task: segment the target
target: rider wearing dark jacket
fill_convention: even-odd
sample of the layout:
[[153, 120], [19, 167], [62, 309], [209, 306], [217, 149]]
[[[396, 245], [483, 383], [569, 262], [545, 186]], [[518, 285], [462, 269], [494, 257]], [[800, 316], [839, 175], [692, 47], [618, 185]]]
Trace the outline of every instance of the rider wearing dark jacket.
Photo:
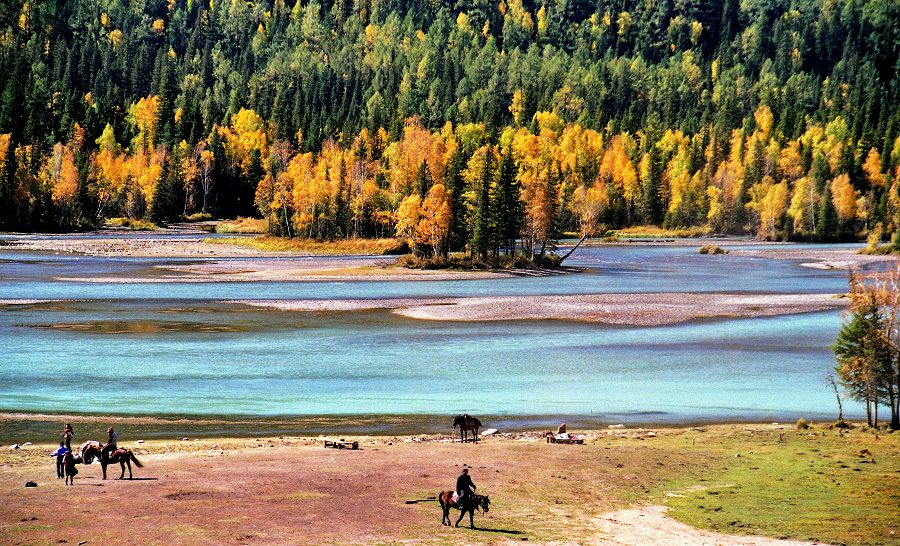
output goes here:
[[100, 457], [101, 461], [107, 458], [110, 453], [114, 452], [117, 448], [117, 444], [118, 434], [114, 431], [113, 427], [109, 427], [107, 431], [108, 435], [108, 441], [102, 448]]
[[456, 484], [456, 489], [459, 499], [460, 505], [465, 497], [469, 497], [474, 495], [474, 490], [478, 488], [473, 482], [468, 472], [469, 468], [464, 466], [461, 474], [458, 478]]

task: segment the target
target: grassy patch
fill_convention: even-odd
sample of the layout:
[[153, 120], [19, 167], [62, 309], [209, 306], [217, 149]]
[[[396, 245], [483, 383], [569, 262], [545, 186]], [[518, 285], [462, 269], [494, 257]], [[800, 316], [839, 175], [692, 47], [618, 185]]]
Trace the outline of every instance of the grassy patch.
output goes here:
[[120, 229], [130, 229], [136, 231], [151, 231], [158, 230], [159, 226], [153, 222], [139, 219], [133, 219], [121, 217], [113, 217], [115, 218], [110, 218], [105, 221], [105, 227]]
[[616, 230], [611, 230], [607, 235], [612, 237], [625, 239], [632, 238], [695, 238], [708, 236], [712, 234], [712, 229], [708, 226], [696, 226], [687, 228], [667, 229], [655, 226], [633, 226]]
[[267, 232], [269, 222], [265, 219], [242, 217], [235, 220], [227, 221], [221, 221], [216, 224], [216, 233], [227, 234], [262, 234]]
[[318, 241], [310, 239], [291, 239], [267, 236], [251, 238], [207, 238], [203, 242], [223, 244], [231, 244], [251, 248], [265, 252], [296, 252], [331, 255], [344, 255], [348, 254], [369, 255], [378, 255], [395, 254], [405, 248], [405, 244], [397, 239], [344, 239], [332, 241]]
[[849, 544], [876, 544], [897, 543], [900, 536], [900, 495], [898, 491], [900, 462], [900, 435], [858, 430], [843, 433], [818, 427], [800, 430], [787, 426], [782, 430], [747, 430], [733, 429], [711, 433], [689, 433], [668, 437], [657, 443], [671, 450], [702, 453], [713, 458], [710, 462], [693, 466], [682, 476], [653, 491], [660, 502], [671, 507], [670, 515], [690, 525], [733, 534], [751, 534]]
[[209, 221], [213, 219], [213, 215], [209, 213], [197, 212], [184, 217], [184, 221], [189, 222], [196, 222]]
[[870, 255], [889, 255], [898, 253], [898, 248], [892, 243], [888, 244], [870, 244], [858, 251], [859, 254]]

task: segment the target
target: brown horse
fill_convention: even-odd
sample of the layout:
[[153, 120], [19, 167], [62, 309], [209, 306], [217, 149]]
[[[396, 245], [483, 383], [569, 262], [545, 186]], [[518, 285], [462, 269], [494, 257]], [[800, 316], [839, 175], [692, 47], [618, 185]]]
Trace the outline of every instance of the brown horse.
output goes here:
[[490, 501], [488, 496], [484, 495], [473, 495], [468, 497], [464, 497], [464, 501], [461, 507], [458, 502], [453, 501], [454, 491], [443, 491], [438, 494], [438, 498], [442, 512], [442, 524], [450, 527], [450, 519], [449, 514], [451, 507], [460, 510], [460, 514], [455, 524], [456, 528], [468, 511], [470, 518], [470, 528], [474, 529], [474, 513], [476, 509], [480, 509], [485, 515], [489, 510]]
[[478, 441], [478, 431], [482, 424], [480, 420], [467, 414], [457, 415], [453, 420], [453, 430], [460, 426], [460, 438], [462, 443], [469, 442], [468, 435], [469, 430], [473, 432], [473, 440], [476, 444]]
[[131, 464], [133, 462], [138, 468], [142, 468], [143, 464], [138, 460], [132, 451], [124, 448], [120, 448], [108, 453], [106, 459], [102, 455], [102, 445], [97, 441], [88, 441], [81, 447], [81, 456], [84, 464], [91, 464], [96, 457], [100, 462], [102, 470], [102, 479], [106, 479], [106, 466], [118, 463], [121, 467], [121, 474], [119, 479], [124, 479], [125, 467], [128, 466], [129, 479], [133, 479]]

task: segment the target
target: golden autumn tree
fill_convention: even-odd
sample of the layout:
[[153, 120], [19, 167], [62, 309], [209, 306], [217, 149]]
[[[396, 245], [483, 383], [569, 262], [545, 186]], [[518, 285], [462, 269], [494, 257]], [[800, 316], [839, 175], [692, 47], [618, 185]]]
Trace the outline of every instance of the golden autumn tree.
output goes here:
[[862, 166], [864, 172], [871, 186], [877, 188], [884, 188], [886, 184], [886, 178], [881, 167], [881, 156], [875, 147], [870, 149]]
[[783, 215], [787, 212], [789, 196], [788, 185], [786, 181], [776, 184], [770, 176], [766, 175], [763, 180], [750, 188], [749, 192], [750, 198], [747, 207], [756, 212], [758, 227], [757, 236], [771, 240], [778, 240], [778, 231]]
[[402, 237], [406, 239], [411, 249], [416, 252], [418, 248], [418, 229], [421, 217], [421, 197], [415, 193], [404, 198], [401, 202], [398, 208], [396, 218], [396, 233], [398, 237]]
[[432, 256], [447, 256], [447, 241], [449, 233], [451, 220], [450, 197], [443, 184], [435, 184], [429, 191], [420, 208], [420, 218], [416, 229], [418, 242], [430, 246]]
[[857, 219], [861, 197], [859, 192], [853, 187], [847, 174], [842, 174], [834, 178], [831, 184], [832, 201], [834, 205], [839, 221], [845, 224]]
[[816, 208], [819, 198], [814, 185], [808, 177], [802, 177], [794, 182], [790, 205], [787, 213], [793, 220], [793, 229], [795, 233], [806, 234], [814, 234], [816, 230]]
[[157, 128], [159, 117], [160, 100], [158, 96], [152, 95], [141, 99], [136, 103], [132, 104], [129, 109], [128, 120], [131, 125], [137, 129], [133, 144], [135, 148], [142, 147], [146, 149], [152, 149], [157, 142]]
[[573, 194], [572, 201], [572, 207], [578, 218], [582, 233], [590, 236], [596, 232], [599, 218], [604, 210], [609, 204], [608, 192], [606, 184], [603, 180], [598, 179], [593, 185], [589, 187], [582, 185], [576, 188]]
[[601, 160], [599, 171], [600, 178], [604, 181], [613, 185], [617, 193], [623, 197], [626, 203], [628, 221], [631, 222], [631, 216], [635, 201], [639, 194], [638, 173], [630, 157], [636, 146], [634, 140], [628, 135], [623, 133], [613, 137]]
[[243, 108], [232, 116], [230, 126], [219, 129], [227, 155], [236, 166], [245, 174], [249, 171], [253, 151], [258, 151], [261, 158], [269, 155], [268, 145], [269, 141], [266, 124], [254, 110]]
[[93, 188], [97, 198], [97, 208], [95, 216], [98, 220], [103, 217], [105, 207], [119, 200], [125, 190], [128, 173], [125, 163], [125, 157], [116, 141], [114, 132], [111, 125], [107, 124], [103, 132], [96, 142], [98, 149], [93, 158]]
[[59, 228], [63, 227], [67, 216], [71, 214], [78, 188], [79, 178], [74, 152], [71, 146], [58, 143], [54, 146], [52, 153], [47, 159], [39, 177], [50, 187], [52, 201], [59, 211], [58, 222]]

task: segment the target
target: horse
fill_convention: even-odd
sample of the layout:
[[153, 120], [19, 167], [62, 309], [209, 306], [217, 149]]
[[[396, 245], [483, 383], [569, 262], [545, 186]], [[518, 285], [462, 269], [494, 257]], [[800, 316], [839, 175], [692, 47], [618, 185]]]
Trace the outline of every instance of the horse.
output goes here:
[[449, 514], [451, 507], [460, 510], [460, 514], [454, 526], [458, 527], [465, 514], [468, 512], [470, 517], [470, 528], [475, 529], [474, 522], [474, 514], [475, 510], [479, 509], [485, 514], [489, 512], [490, 498], [486, 495], [475, 495], [464, 497], [464, 505], [460, 506], [458, 502], [453, 501], [454, 491], [443, 491], [438, 494], [438, 498], [442, 512], [442, 525], [450, 526], [450, 519]]
[[81, 447], [81, 456], [84, 464], [91, 464], [96, 457], [101, 463], [103, 480], [107, 479], [106, 474], [106, 466], [118, 463], [121, 467], [121, 474], [119, 479], [124, 479], [125, 467], [128, 466], [129, 479], [133, 479], [131, 464], [133, 462], [138, 468], [142, 468], [143, 464], [139, 461], [131, 450], [123, 448], [119, 448], [109, 453], [105, 460], [102, 456], [102, 444], [97, 441], [88, 441]]
[[467, 414], [457, 415], [453, 420], [453, 430], [460, 426], [460, 438], [463, 443], [468, 442], [468, 431], [473, 431], [473, 440], [476, 444], [478, 441], [478, 431], [482, 424], [480, 420]]

